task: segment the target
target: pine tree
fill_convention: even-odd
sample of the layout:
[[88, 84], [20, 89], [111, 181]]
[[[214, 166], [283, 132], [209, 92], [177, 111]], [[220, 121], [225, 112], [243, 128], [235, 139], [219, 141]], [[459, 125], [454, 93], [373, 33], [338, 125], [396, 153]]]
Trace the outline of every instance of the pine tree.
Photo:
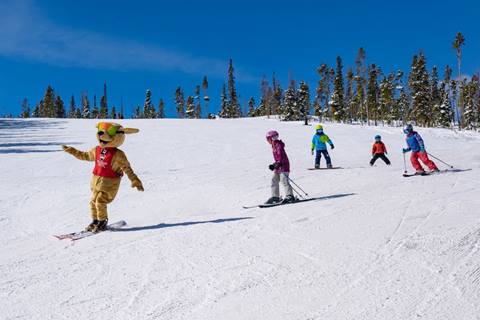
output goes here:
[[55, 111], [54, 106], [55, 96], [53, 88], [49, 85], [48, 84], [43, 101], [41, 105], [40, 114], [41, 117], [54, 118], [55, 116]]
[[204, 96], [203, 98], [205, 102], [205, 113], [207, 114], [207, 118], [209, 115], [209, 107], [208, 109], [210, 98], [208, 94], [208, 90], [209, 84], [207, 77], [208, 76], [204, 76], [202, 83], [202, 87], [204, 91]]
[[336, 72], [334, 82], [334, 87], [330, 105], [331, 109], [331, 115], [334, 121], [344, 121], [346, 117], [344, 102], [344, 95], [343, 72], [343, 67], [341, 57], [337, 55]]
[[398, 115], [395, 112], [393, 115], [396, 119], [401, 120], [403, 126], [407, 123], [407, 119], [409, 115], [410, 111], [410, 104], [409, 97], [405, 90], [406, 89], [402, 87], [400, 90], [399, 96], [395, 104]]
[[132, 116], [132, 118], [136, 119], [140, 119], [143, 118], [143, 114], [141, 112], [140, 106], [136, 106], [134, 109]]
[[283, 120], [288, 121], [296, 121], [301, 119], [301, 114], [300, 112], [296, 94], [295, 85], [294, 81], [291, 81], [289, 86], [285, 93], [282, 107], [283, 113]]
[[200, 119], [201, 117], [201, 102], [200, 96], [201, 92], [200, 85], [197, 85], [195, 89], [195, 110], [194, 115], [195, 113], [195, 118]]
[[111, 111], [110, 118], [113, 119], [117, 119], [117, 114], [115, 106], [113, 105], [111, 109]]
[[161, 118], [161, 119], [165, 118], [165, 107], [163, 99], [160, 99], [158, 107], [158, 113], [157, 118]]
[[299, 87], [297, 91], [298, 103], [298, 108], [301, 115], [304, 120], [305, 125], [308, 125], [308, 115], [310, 114], [310, 110], [311, 106], [310, 99], [309, 86], [303, 81], [301, 81]]
[[355, 63], [356, 66], [355, 71], [356, 93], [353, 99], [353, 108], [354, 120], [359, 120], [363, 122], [369, 122], [369, 111], [366, 104], [366, 86], [367, 82], [366, 77], [366, 70], [365, 65], [366, 53], [363, 48], [359, 48]]
[[186, 106], [186, 114], [187, 118], [191, 119], [195, 118], [195, 105], [194, 98], [193, 96], [189, 96], [187, 97]]
[[353, 101], [354, 97], [353, 88], [354, 75], [353, 70], [349, 68], [346, 75], [347, 81], [347, 85], [345, 93], [345, 98], [344, 103], [347, 115], [346, 118], [351, 124], [354, 118], [355, 110], [354, 105], [355, 107], [355, 105]]
[[395, 87], [395, 73], [391, 73], [381, 81], [379, 89], [379, 98], [377, 112], [379, 120], [385, 121], [390, 124], [395, 120], [395, 112], [391, 112], [395, 109], [394, 104], [395, 102], [394, 97], [395, 91], [394, 93]]
[[74, 95], [72, 95], [70, 101], [70, 106], [68, 116], [70, 118], [75, 118], [75, 114], [76, 108]]
[[435, 65], [432, 69], [430, 80], [430, 101], [431, 119], [430, 124], [435, 125], [439, 124], [440, 112], [440, 107], [442, 103], [442, 98], [440, 94], [438, 81], [439, 81], [438, 73], [438, 69]]
[[151, 90], [147, 88], [143, 111], [144, 117], [148, 119], [151, 119], [156, 117], [155, 111], [155, 107], [153, 105], [151, 101]]
[[65, 110], [64, 103], [60, 96], [58, 95], [57, 95], [54, 103], [55, 115], [56, 118], [65, 118]]
[[330, 72], [329, 67], [325, 64], [323, 64], [316, 70], [320, 77], [316, 91], [316, 96], [315, 100], [317, 101], [317, 105], [315, 109], [316, 116], [319, 116], [319, 121], [322, 121], [322, 118], [326, 115], [328, 115], [329, 103], [329, 98], [330, 100], [329, 94]]
[[462, 86], [463, 88], [463, 92], [462, 94], [464, 98], [464, 112], [463, 116], [464, 120], [464, 127], [468, 129], [474, 129], [478, 128], [478, 115], [479, 103], [478, 99], [479, 91], [479, 79], [477, 75], [473, 75], [469, 83]]
[[221, 97], [220, 114], [219, 112], [220, 117], [225, 118], [229, 117], [228, 103], [227, 98], [226, 87], [224, 83], [222, 87]]
[[32, 117], [35, 118], [41, 117], [40, 116], [40, 107], [41, 103], [37, 103], [32, 113]]
[[30, 116], [30, 108], [28, 103], [28, 99], [26, 98], [23, 99], [21, 107], [21, 112], [20, 117], [25, 118], [29, 118]]
[[81, 108], [76, 108], [75, 112], [74, 117], [75, 118], [79, 119], [82, 118], [82, 113], [80, 109]]
[[181, 87], [177, 87], [175, 94], [175, 98], [177, 113], [179, 118], [183, 118], [185, 115], [185, 104], [184, 95], [183, 91]]
[[261, 115], [269, 117], [272, 115], [272, 108], [271, 104], [273, 100], [272, 97], [272, 93], [273, 93], [272, 89], [269, 84], [267, 78], [263, 75], [260, 86], [261, 94], [261, 102], [259, 106], [258, 111], [259, 115]]
[[83, 107], [82, 114], [82, 118], [86, 118], [87, 119], [91, 117], [90, 110], [90, 103], [88, 98], [87, 93], [83, 92], [82, 95], [81, 99], [82, 101], [82, 109]]
[[426, 67], [426, 60], [424, 55], [421, 53], [413, 59], [412, 68], [409, 78], [409, 84], [412, 94], [412, 115], [414, 120], [420, 125], [428, 125], [430, 121], [430, 91], [429, 76]]
[[107, 100], [107, 86], [105, 81], [104, 83], [104, 90], [103, 95], [101, 98], [100, 103], [99, 118], [104, 119], [108, 117], [109, 112]]
[[96, 95], [94, 95], [93, 100], [93, 107], [91, 111], [91, 118], [95, 119], [99, 118], [99, 114], [100, 114], [97, 104], [96, 97]]
[[[456, 53], [458, 69], [458, 74], [457, 78], [460, 83], [462, 83], [461, 67], [462, 53], [462, 47], [465, 43], [465, 39], [462, 33], [461, 32], [457, 32], [457, 33], [454, 40], [452, 44], [452, 46]], [[463, 91], [461, 87], [461, 85], [459, 89], [460, 95], [458, 99], [457, 107], [459, 112], [458, 117], [459, 115], [459, 122], [460, 128], [464, 128], [463, 114], [464, 116], [464, 109], [462, 93]]]
[[256, 116], [255, 101], [253, 97], [250, 97], [249, 102], [248, 100], [248, 105], [249, 109], [247, 115], [248, 117], [252, 117]]
[[270, 110], [271, 114], [276, 115], [281, 114], [282, 112], [281, 108], [282, 102], [282, 90], [279, 82], [276, 78], [275, 73], [273, 73], [272, 80], [272, 86], [271, 91], [269, 90], [268, 94], [270, 97]]
[[367, 117], [367, 121], [370, 121], [369, 117], [373, 117], [374, 123], [377, 126], [378, 115], [378, 111], [377, 107], [378, 103], [378, 93], [379, 91], [377, 79], [379, 72], [375, 64], [371, 64], [368, 69], [368, 75], [369, 75], [367, 87], [366, 108], [368, 116]]
[[228, 71], [228, 112], [227, 117], [232, 118], [237, 118], [241, 116], [241, 110], [236, 91], [235, 85], [235, 81], [233, 64], [232, 59], [230, 59]]

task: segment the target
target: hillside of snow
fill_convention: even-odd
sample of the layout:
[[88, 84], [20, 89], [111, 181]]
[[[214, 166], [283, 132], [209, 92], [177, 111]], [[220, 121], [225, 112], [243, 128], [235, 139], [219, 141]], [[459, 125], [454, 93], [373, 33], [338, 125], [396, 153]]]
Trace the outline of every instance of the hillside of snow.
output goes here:
[[[89, 222], [90, 179], [93, 163], [80, 161], [60, 150], [63, 143], [85, 151], [96, 145], [96, 121], [44, 119], [20, 120], [0, 119], [0, 319], [245, 319], [273, 320], [284, 319], [390, 319], [480, 319], [480, 134], [419, 128], [429, 152], [462, 170], [424, 177], [402, 178], [404, 136], [400, 128], [324, 124], [325, 130], [336, 146], [330, 153], [334, 165], [344, 169], [308, 171], [314, 160], [310, 153], [310, 143], [315, 127], [266, 119], [214, 120], [121, 120], [122, 125], [141, 129], [139, 134], [128, 136], [122, 148], [146, 188], [143, 193], [131, 188], [125, 176], [117, 198], [109, 207], [109, 221], [126, 220], [128, 224], [121, 231], [101, 233], [75, 242], [55, 239], [52, 235], [82, 230]], [[265, 209], [243, 209], [242, 206], [262, 203], [270, 196], [271, 150], [264, 137], [266, 130], [278, 129], [291, 162], [291, 178], [314, 198], [323, 196], [323, 200]], [[393, 165], [388, 167], [379, 159], [374, 167], [369, 166], [371, 148], [375, 134], [381, 134]]]

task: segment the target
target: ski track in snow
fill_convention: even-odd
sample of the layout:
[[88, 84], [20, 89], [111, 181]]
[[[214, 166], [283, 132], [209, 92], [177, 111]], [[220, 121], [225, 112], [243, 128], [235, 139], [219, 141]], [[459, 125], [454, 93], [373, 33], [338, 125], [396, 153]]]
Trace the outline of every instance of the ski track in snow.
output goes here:
[[[309, 171], [314, 161], [309, 152], [312, 127], [266, 119], [215, 120], [121, 120], [122, 124], [141, 129], [140, 134], [128, 135], [122, 148], [145, 187], [144, 194], [132, 189], [124, 176], [118, 196], [109, 207], [110, 220], [126, 220], [128, 225], [117, 231], [100, 234], [74, 242], [56, 240], [52, 235], [80, 230], [89, 222], [88, 207], [92, 163], [78, 161], [60, 150], [63, 143], [88, 151], [95, 143], [95, 120], [0, 119], [0, 163], [3, 170], [0, 189], [0, 239], [0, 310], [4, 319], [65, 319], [88, 318], [117, 319], [366, 319], [480, 319], [480, 219], [478, 215], [479, 160], [480, 134], [437, 129], [419, 129], [430, 152], [459, 168], [472, 170], [403, 179], [403, 157], [400, 151], [405, 142], [400, 128], [351, 126], [327, 123], [323, 126], [337, 147], [330, 152], [334, 165], [345, 169]], [[271, 151], [263, 136], [270, 129], [279, 130], [291, 162], [291, 177], [313, 197], [342, 195], [346, 196], [271, 208], [243, 210], [241, 206], [263, 202], [269, 196]], [[388, 167], [379, 162], [372, 169], [368, 164], [373, 136], [381, 132], [393, 165]]]

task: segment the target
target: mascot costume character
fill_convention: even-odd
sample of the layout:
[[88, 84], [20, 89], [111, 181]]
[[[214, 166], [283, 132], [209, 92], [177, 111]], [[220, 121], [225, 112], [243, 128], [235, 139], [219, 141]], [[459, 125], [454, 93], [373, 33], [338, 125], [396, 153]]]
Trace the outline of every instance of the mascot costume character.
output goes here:
[[113, 201], [118, 191], [123, 174], [126, 174], [131, 182], [131, 186], [138, 189], [140, 191], [144, 191], [142, 183], [132, 169], [124, 152], [117, 148], [122, 145], [125, 140], [125, 135], [139, 132], [139, 129], [129, 128], [124, 128], [116, 123], [102, 122], [97, 125], [97, 138], [99, 145], [89, 151], [85, 152], [80, 151], [70, 146], [62, 146], [63, 150], [80, 160], [91, 161], [95, 162], [91, 184], [92, 197], [90, 203], [90, 208], [92, 221], [86, 228], [87, 231], [97, 232], [106, 230], [108, 222], [107, 205]]

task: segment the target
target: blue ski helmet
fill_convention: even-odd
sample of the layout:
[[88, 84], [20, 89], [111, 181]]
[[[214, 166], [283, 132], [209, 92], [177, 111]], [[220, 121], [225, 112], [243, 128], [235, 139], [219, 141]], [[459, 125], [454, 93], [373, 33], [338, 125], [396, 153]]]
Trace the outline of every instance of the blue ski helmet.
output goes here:
[[381, 136], [380, 135], [376, 135], [375, 138], [376, 141], [380, 141], [381, 140]]
[[408, 134], [413, 131], [413, 127], [412, 124], [408, 124], [404, 127], [403, 132], [406, 134]]

